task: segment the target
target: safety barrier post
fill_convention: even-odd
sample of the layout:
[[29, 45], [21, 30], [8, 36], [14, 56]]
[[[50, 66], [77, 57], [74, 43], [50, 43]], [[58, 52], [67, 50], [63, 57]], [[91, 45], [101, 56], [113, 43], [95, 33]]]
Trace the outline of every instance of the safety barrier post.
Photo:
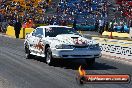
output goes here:
[[25, 39], [25, 28], [23, 28], [23, 39]]

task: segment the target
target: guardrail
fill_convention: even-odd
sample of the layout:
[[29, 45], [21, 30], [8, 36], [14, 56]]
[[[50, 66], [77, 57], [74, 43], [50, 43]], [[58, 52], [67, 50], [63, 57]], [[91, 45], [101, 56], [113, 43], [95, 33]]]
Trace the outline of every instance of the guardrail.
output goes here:
[[[26, 29], [21, 28], [19, 36], [19, 38], [25, 38], [25, 37], [27, 33], [30, 33], [35, 29], [31, 28], [24, 28]], [[7, 28], [6, 35], [13, 37], [15, 37], [15, 31], [13, 26], [8, 26]]]
[[102, 44], [100, 44], [101, 50], [102, 50], [102, 54], [113, 56], [127, 59], [132, 59], [132, 47], [124, 47], [116, 45]]
[[[124, 33], [112, 32], [112, 36], [115, 37], [121, 37], [124, 38], [122, 37], [129, 38], [129, 33]], [[111, 36], [111, 32], [104, 31], [102, 35], [107, 36]]]
[[101, 47], [102, 54], [111, 56], [125, 59], [132, 59], [132, 41], [122, 40], [109, 39], [101, 38], [92, 38], [95, 39], [100, 45], [100, 49]]

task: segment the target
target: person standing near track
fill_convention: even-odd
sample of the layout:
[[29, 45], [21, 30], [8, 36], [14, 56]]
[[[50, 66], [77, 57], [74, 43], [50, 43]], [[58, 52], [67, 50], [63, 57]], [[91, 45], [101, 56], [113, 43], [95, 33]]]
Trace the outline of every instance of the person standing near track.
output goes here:
[[74, 18], [73, 27], [76, 31], [77, 27], [76, 29], [76, 22], [77, 24], [76, 19], [77, 18]]
[[94, 31], [97, 32], [99, 28], [99, 24], [98, 20], [96, 20], [95, 27]]
[[102, 19], [103, 20], [99, 20], [99, 32], [101, 36], [104, 31], [104, 20]]
[[20, 31], [22, 26], [20, 21], [17, 17], [17, 19], [14, 25], [15, 34], [16, 38], [19, 38]]

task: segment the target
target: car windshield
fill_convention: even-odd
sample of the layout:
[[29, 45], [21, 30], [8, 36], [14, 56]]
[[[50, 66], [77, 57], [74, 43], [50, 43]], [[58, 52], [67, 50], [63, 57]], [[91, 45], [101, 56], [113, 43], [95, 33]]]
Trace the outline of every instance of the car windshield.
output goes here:
[[45, 34], [47, 38], [47, 36], [51, 37], [55, 37], [60, 34], [74, 34], [79, 35], [79, 33], [72, 28], [58, 27], [51, 27], [53, 28], [46, 29], [46, 30]]

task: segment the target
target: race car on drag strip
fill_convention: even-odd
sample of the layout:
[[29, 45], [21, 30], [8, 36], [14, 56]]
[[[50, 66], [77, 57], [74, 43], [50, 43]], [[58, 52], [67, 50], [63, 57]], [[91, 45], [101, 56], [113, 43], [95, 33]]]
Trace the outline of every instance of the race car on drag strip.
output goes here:
[[50, 25], [48, 26], [43, 26], [37, 27], [34, 31], [29, 34], [27, 34], [25, 38], [24, 45], [26, 56], [26, 58], [30, 58], [35, 55], [36, 56], [38, 56], [43, 57], [48, 65], [53, 65], [55, 61], [55, 60], [60, 59], [76, 60], [77, 59], [85, 59], [86, 63], [90, 65], [93, 65], [95, 61], [95, 59], [100, 57], [101, 55], [101, 51], [99, 45], [95, 40], [89, 39], [80, 34], [72, 28], [71, 27], [63, 26], [54, 25]]

